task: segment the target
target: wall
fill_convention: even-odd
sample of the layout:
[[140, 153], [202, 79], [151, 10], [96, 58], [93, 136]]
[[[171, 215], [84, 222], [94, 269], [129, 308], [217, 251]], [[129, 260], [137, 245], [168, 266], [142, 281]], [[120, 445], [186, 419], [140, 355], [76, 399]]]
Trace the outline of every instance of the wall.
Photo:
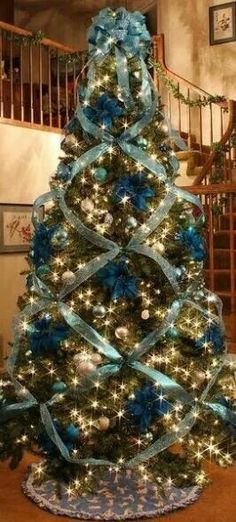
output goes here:
[[0, 20], [5, 22], [8, 23], [13, 24], [14, 22], [14, 0], [1, 0], [0, 3]]
[[236, 70], [236, 42], [229, 43], [211, 46], [209, 44], [209, 20], [208, 15], [209, 7], [212, 6], [227, 3], [229, 0], [158, 0], [158, 31], [164, 33], [165, 37], [166, 60], [168, 67], [178, 74], [189, 80], [202, 88], [212, 94], [223, 94], [232, 98], [236, 98], [235, 78]]
[[[48, 181], [51, 175], [55, 170], [60, 152], [60, 140], [61, 138], [59, 133], [47, 132], [3, 124], [0, 123], [1, 163], [0, 194], [0, 202], [5, 203], [32, 203], [40, 194], [48, 191]], [[3, 347], [5, 355], [8, 349], [8, 343], [11, 339], [11, 324], [12, 318], [17, 311], [17, 307], [16, 303], [18, 296], [24, 292], [24, 277], [19, 274], [28, 267], [25, 258], [25, 254], [0, 254], [0, 272], [1, 276], [0, 295], [0, 336], [3, 341]]]

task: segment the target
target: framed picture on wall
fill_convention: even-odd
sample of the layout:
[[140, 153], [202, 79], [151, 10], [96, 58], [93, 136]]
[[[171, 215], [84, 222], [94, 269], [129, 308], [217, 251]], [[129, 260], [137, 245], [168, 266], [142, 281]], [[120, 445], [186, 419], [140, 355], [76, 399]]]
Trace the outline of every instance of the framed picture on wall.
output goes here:
[[0, 253], [7, 253], [28, 252], [33, 232], [33, 225], [31, 221], [32, 211], [32, 205], [12, 204], [0, 204]]
[[210, 45], [214, 45], [219, 44], [230, 42], [236, 40], [236, 2], [230, 2], [224, 4], [213, 6], [209, 8], [209, 27], [210, 41]]

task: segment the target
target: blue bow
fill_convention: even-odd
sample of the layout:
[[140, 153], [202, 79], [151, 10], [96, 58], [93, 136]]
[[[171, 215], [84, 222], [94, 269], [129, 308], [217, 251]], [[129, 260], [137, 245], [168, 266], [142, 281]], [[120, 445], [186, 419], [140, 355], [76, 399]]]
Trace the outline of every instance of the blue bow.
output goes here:
[[205, 259], [206, 255], [206, 247], [204, 239], [198, 232], [194, 227], [189, 227], [189, 228], [180, 232], [177, 236], [177, 237], [182, 243], [184, 245], [189, 249], [192, 257], [197, 261], [202, 261]]
[[[79, 438], [80, 434], [80, 430], [75, 425], [71, 424], [65, 429], [58, 420], [54, 420], [53, 423], [54, 427], [61, 438], [63, 442], [67, 448], [70, 453], [75, 446], [75, 441]], [[54, 443], [48, 435], [46, 431], [42, 431], [38, 438], [38, 444], [44, 451], [52, 456], [56, 456], [58, 453], [58, 449]]]
[[223, 352], [224, 350], [224, 334], [221, 328], [217, 325], [212, 324], [214, 325], [209, 326], [204, 333], [196, 342], [196, 347], [201, 349], [205, 347], [205, 345], [211, 343], [212, 347], [214, 353], [218, 354]]
[[90, 46], [90, 51], [99, 49], [104, 55], [109, 53], [112, 47], [115, 45], [123, 49], [128, 54], [132, 56], [138, 55], [144, 57], [146, 56], [151, 44], [151, 38], [146, 26], [146, 21], [144, 16], [140, 12], [128, 13], [125, 8], [120, 8], [115, 11], [109, 8], [105, 8], [99, 12], [98, 16], [93, 19], [93, 23], [90, 28], [88, 34], [88, 39]]
[[32, 246], [32, 251], [31, 255], [36, 266], [37, 267], [42, 263], [48, 262], [50, 258], [53, 254], [54, 250], [53, 246], [51, 242], [54, 234], [58, 228], [58, 225], [55, 225], [49, 228], [48, 228], [42, 223], [37, 225], [34, 236]]

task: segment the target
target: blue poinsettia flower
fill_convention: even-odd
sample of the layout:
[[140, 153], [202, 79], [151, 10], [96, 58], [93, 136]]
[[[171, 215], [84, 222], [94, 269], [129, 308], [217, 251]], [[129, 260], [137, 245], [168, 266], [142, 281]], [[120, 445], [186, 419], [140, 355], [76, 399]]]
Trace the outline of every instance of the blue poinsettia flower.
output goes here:
[[146, 177], [144, 173], [139, 173], [131, 176], [127, 175], [123, 176], [119, 181], [115, 187], [114, 192], [114, 200], [119, 203], [124, 199], [122, 198], [127, 198], [138, 211], [144, 211], [148, 208], [146, 199], [147, 200], [155, 195], [155, 191], [151, 188], [148, 185]]
[[153, 384], [148, 384], [143, 388], [137, 389], [134, 394], [135, 398], [128, 401], [126, 407], [127, 411], [131, 414], [133, 418], [135, 423], [138, 427], [141, 432], [146, 432], [157, 416], [162, 416], [172, 409], [172, 405], [162, 396], [162, 392], [156, 388]]
[[72, 164], [65, 164], [64, 162], [60, 162], [57, 168], [56, 177], [60, 179], [65, 182], [69, 181], [71, 179], [72, 171]]
[[98, 271], [97, 276], [101, 285], [106, 288], [110, 290], [112, 299], [118, 299], [124, 297], [131, 299], [137, 298], [138, 293], [137, 284], [138, 280], [136, 276], [130, 275], [129, 271], [128, 266], [125, 260], [121, 260], [121, 261], [117, 263], [113, 262], [108, 263], [106, 266]]
[[35, 357], [46, 354], [50, 352], [56, 352], [60, 346], [61, 342], [68, 338], [69, 333], [70, 329], [66, 324], [53, 322], [50, 317], [44, 316], [43, 318], [35, 322], [33, 326], [29, 329], [28, 334], [32, 355]]
[[84, 109], [84, 112], [88, 119], [95, 123], [99, 123], [103, 125], [107, 128], [112, 128], [113, 119], [119, 117], [123, 115], [124, 111], [119, 105], [116, 99], [110, 97], [108, 93], [104, 93], [98, 98], [94, 107], [89, 106]]
[[207, 344], [211, 344], [214, 353], [222, 353], [224, 350], [224, 335], [222, 330], [219, 326], [215, 325], [210, 325], [206, 330], [202, 336], [196, 341], [196, 347], [202, 349]]
[[53, 254], [54, 250], [53, 246], [51, 242], [53, 236], [58, 228], [58, 225], [55, 225], [49, 228], [42, 223], [37, 225], [33, 239], [32, 246], [32, 258], [37, 268], [41, 263], [47, 263]]
[[189, 228], [181, 231], [177, 236], [181, 243], [189, 249], [192, 257], [197, 261], [202, 261], [205, 259], [206, 255], [206, 247], [204, 238], [202, 237], [194, 227], [189, 227]]
[[114, 10], [110, 8], [105, 8], [99, 12], [99, 14], [94, 19], [88, 34], [88, 38], [90, 45], [90, 50], [94, 50], [101, 49], [102, 53], [104, 54], [108, 53], [114, 44], [123, 49], [132, 56], [137, 54], [141, 56], [145, 57], [150, 47], [151, 41], [151, 36], [147, 29], [145, 17], [141, 13], [137, 12], [129, 13], [126, 9], [122, 8]]
[[[74, 424], [70, 424], [67, 428], [64, 428], [59, 421], [55, 420], [53, 422], [54, 427], [70, 453], [74, 448], [76, 442], [80, 435], [80, 430]], [[59, 451], [57, 447], [48, 435], [46, 431], [40, 433], [38, 439], [38, 443], [39, 447], [43, 449], [43, 451], [52, 456], [56, 456]]]

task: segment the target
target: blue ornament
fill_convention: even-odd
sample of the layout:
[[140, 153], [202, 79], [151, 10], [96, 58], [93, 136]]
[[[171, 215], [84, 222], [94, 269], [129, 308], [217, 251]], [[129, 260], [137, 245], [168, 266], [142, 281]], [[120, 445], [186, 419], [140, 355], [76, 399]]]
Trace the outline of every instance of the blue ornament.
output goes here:
[[52, 389], [53, 393], [61, 393], [65, 392], [66, 388], [67, 390], [67, 385], [62, 381], [57, 381], [53, 384]]
[[120, 262], [110, 262], [103, 268], [98, 271], [97, 276], [100, 284], [104, 287], [110, 290], [112, 299], [118, 299], [124, 297], [131, 299], [135, 299], [138, 294], [137, 284], [138, 280], [136, 276], [129, 274], [128, 266], [124, 258]]
[[43, 318], [35, 322], [32, 326], [27, 333], [30, 342], [30, 346], [32, 353], [33, 357], [41, 356], [46, 355], [49, 353], [56, 353], [60, 346], [61, 342], [68, 338], [70, 330], [69, 326], [65, 324], [52, 322], [51, 317], [46, 314]]
[[206, 247], [204, 238], [199, 234], [195, 227], [190, 226], [189, 228], [181, 231], [177, 236], [177, 237], [181, 242], [182, 244], [188, 248], [193, 259], [197, 261], [202, 261], [205, 259], [206, 255]]
[[139, 146], [143, 149], [145, 150], [147, 147], [147, 139], [142, 137], [138, 137], [136, 141], [138, 145]]
[[178, 338], [179, 334], [179, 332], [177, 328], [175, 327], [170, 327], [167, 332], [169, 337], [173, 339], [174, 339]]
[[48, 265], [44, 264], [41, 265], [37, 268], [36, 272], [39, 277], [45, 275], [47, 275], [50, 271], [50, 267]]
[[206, 329], [204, 333], [196, 342], [196, 347], [200, 349], [203, 349], [207, 344], [211, 344], [213, 352], [213, 353], [218, 354], [223, 352], [224, 350], [224, 334], [222, 330], [219, 326], [213, 324]]
[[100, 167], [96, 169], [94, 173], [94, 177], [99, 183], [103, 183], [106, 179], [108, 175], [107, 169]]
[[36, 228], [32, 244], [32, 250], [31, 255], [37, 268], [43, 263], [47, 263], [50, 259], [54, 252], [54, 249], [52, 243], [52, 239], [54, 235], [58, 230], [58, 225], [55, 225], [49, 228], [46, 227], [43, 223], [39, 223]]
[[156, 195], [155, 194], [154, 190], [148, 186], [148, 182], [144, 173], [140, 173], [133, 175], [126, 175], [121, 178], [117, 184], [114, 189], [114, 198], [115, 202], [120, 203], [123, 199], [127, 197], [128, 199], [137, 210], [142, 211], [147, 210], [147, 202], [146, 200]]
[[[71, 423], [66, 429], [62, 425], [58, 420], [54, 420], [53, 423], [55, 429], [60, 437], [70, 453], [75, 447], [75, 444], [80, 435], [80, 430]], [[38, 445], [48, 454], [52, 457], [56, 457], [60, 451], [48, 435], [46, 431], [42, 431], [38, 438]]]
[[110, 8], [102, 9], [97, 16], [93, 19], [93, 23], [89, 29], [88, 38], [90, 46], [89, 47], [90, 53], [99, 48], [102, 50], [102, 55], [107, 55], [115, 45], [130, 56], [134, 56], [137, 55], [145, 58], [150, 48], [151, 42], [151, 36], [147, 29], [145, 17], [140, 12], [129, 13], [124, 7], [114, 10]]
[[133, 418], [135, 423], [138, 427], [141, 432], [147, 432], [148, 428], [154, 421], [158, 416], [162, 416], [172, 409], [172, 405], [163, 397], [161, 389], [157, 390], [157, 388], [152, 384], [148, 384], [141, 388], [137, 389], [134, 394], [135, 398], [127, 402], [126, 407], [127, 411], [131, 414]]
[[84, 109], [84, 113], [88, 119], [93, 122], [98, 123], [103, 125], [109, 129], [113, 126], [113, 119], [119, 117], [123, 115], [124, 111], [119, 105], [116, 99], [109, 96], [107, 92], [98, 97], [96, 102], [95, 107], [88, 106]]

